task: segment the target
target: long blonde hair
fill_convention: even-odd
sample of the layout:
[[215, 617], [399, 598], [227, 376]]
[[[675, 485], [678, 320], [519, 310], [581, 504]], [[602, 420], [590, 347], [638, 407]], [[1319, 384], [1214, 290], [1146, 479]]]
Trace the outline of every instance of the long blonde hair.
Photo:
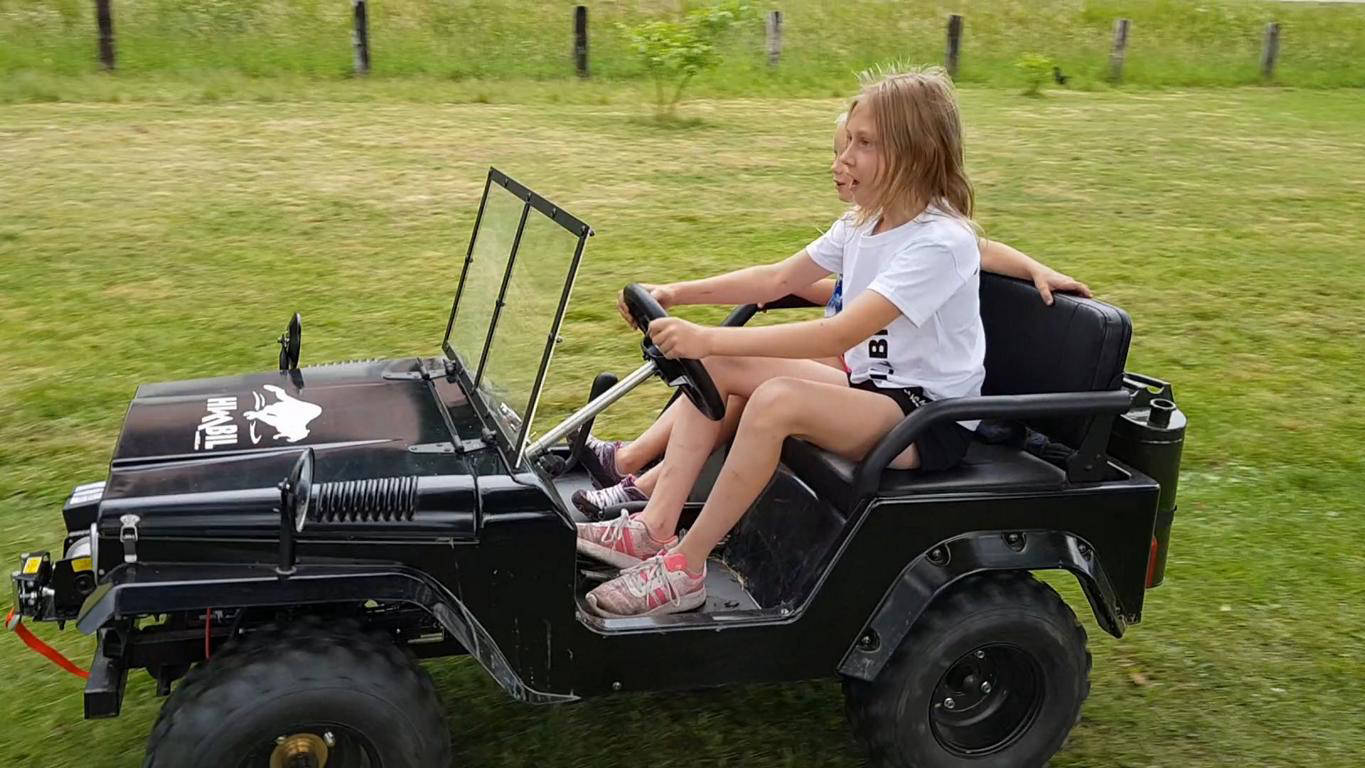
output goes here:
[[850, 116], [858, 109], [870, 109], [884, 150], [885, 167], [881, 169], [874, 201], [854, 211], [855, 221], [861, 225], [882, 216], [888, 208], [901, 208], [917, 214], [931, 205], [970, 222], [974, 209], [974, 192], [965, 170], [962, 126], [953, 85], [942, 68], [930, 67], [882, 75], [873, 80], [865, 76], [865, 85], [848, 110]]

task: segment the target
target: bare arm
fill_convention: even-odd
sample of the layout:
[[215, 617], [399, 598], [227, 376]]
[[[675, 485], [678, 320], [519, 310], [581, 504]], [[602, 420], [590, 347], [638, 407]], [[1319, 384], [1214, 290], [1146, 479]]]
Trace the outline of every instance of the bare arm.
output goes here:
[[750, 267], [704, 279], [671, 284], [665, 287], [672, 293], [673, 304], [722, 304], [726, 305], [769, 302], [809, 287], [819, 279], [828, 275], [829, 271], [819, 266], [802, 250], [782, 261], [773, 264]]
[[799, 359], [837, 356], [889, 325], [901, 312], [896, 306], [875, 291], [865, 291], [834, 317], [763, 327], [702, 327], [677, 318], [665, 318], [652, 322], [649, 330], [652, 341], [669, 357], [696, 359], [712, 355], [733, 356], [760, 356]]
[[833, 294], [836, 281], [832, 278], [826, 278], [817, 281], [808, 287], [797, 290], [792, 294], [814, 304], [827, 305]]
[[[699, 304], [763, 304], [811, 287], [813, 283], [828, 275], [830, 271], [819, 266], [803, 250], [778, 263], [750, 267], [699, 280], [662, 285], [643, 285], [665, 309], [676, 305]], [[627, 323], [633, 323], [622, 293], [618, 295], [618, 310]]]
[[1031, 279], [1034, 272], [1044, 268], [1042, 264], [1018, 250], [1004, 243], [981, 238], [979, 244], [982, 270], [1020, 279]]
[[1046, 266], [1009, 245], [996, 241], [980, 238], [979, 243], [982, 270], [1031, 281], [1035, 284], [1046, 304], [1052, 304], [1052, 291], [1073, 292], [1088, 298], [1093, 294], [1085, 284]]

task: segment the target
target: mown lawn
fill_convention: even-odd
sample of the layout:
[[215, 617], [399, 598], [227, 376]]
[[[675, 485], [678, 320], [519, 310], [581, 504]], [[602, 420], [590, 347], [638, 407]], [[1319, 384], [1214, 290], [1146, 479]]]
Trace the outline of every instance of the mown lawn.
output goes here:
[[[1281, 23], [1282, 43], [1276, 82], [1297, 86], [1365, 86], [1365, 7], [1352, 4], [1288, 3], [1269, 0], [1012, 0], [748, 0], [751, 12], [720, 44], [722, 66], [697, 78], [697, 92], [713, 95], [794, 94], [823, 97], [846, 82], [852, 72], [887, 61], [942, 62], [948, 14], [964, 16], [959, 82], [1015, 87], [1023, 82], [1014, 64], [1026, 53], [1048, 57], [1070, 77], [1070, 87], [1105, 87], [1115, 19], [1132, 20], [1124, 82], [1139, 86], [1180, 87], [1259, 83], [1262, 36], [1269, 21]], [[615, 82], [640, 80], [643, 66], [631, 46], [628, 28], [713, 0], [538, 0], [368, 0], [374, 77], [419, 76], [439, 82], [482, 80], [567, 80], [573, 77], [573, 6], [589, 7], [589, 56], [593, 78]], [[152, 74], [193, 82], [210, 94], [259, 92], [257, 80], [285, 75], [333, 80], [351, 75], [352, 2], [305, 0], [115, 0], [113, 19], [120, 74], [142, 77]], [[90, 88], [78, 78], [98, 70], [94, 3], [87, 0], [0, 0], [0, 100], [74, 99]], [[779, 67], [767, 64], [763, 16], [775, 8], [783, 12], [783, 52]]]
[[[587, 220], [598, 230], [590, 243], [543, 410], [549, 416], [577, 404], [596, 370], [627, 371], [637, 360], [636, 336], [617, 319], [611, 298], [626, 280], [685, 278], [793, 253], [838, 213], [824, 173], [836, 100], [727, 100], [690, 104], [699, 126], [662, 128], [641, 119], [638, 105], [413, 104], [374, 89], [375, 102], [0, 106], [0, 554], [59, 543], [61, 503], [72, 484], [102, 478], [126, 403], [137, 383], [273, 367], [275, 339], [292, 309], [304, 314], [304, 361], [436, 352], [485, 170], [493, 163]], [[1365, 739], [1356, 704], [1365, 699], [1365, 471], [1361, 352], [1365, 331], [1365, 102], [1357, 91], [1307, 92], [1267, 89], [1057, 95], [1027, 100], [1007, 91], [967, 89], [962, 96], [982, 222], [989, 233], [1080, 277], [1135, 319], [1130, 369], [1169, 378], [1191, 422], [1167, 584], [1150, 594], [1144, 622], [1118, 643], [1096, 629], [1074, 587], [1057, 581], [1089, 627], [1096, 658], [1092, 699], [1056, 766], [1346, 766], [1358, 763]], [[854, 766], [862, 758], [846, 736], [835, 682], [657, 697], [625, 697], [551, 710], [512, 705], [471, 661], [432, 662], [464, 765], [629, 767], [648, 757], [673, 765]], [[121, 720], [83, 723], [79, 683], [6, 637], [0, 640], [6, 694], [0, 702], [0, 753], [8, 766], [136, 767], [158, 701], [145, 674], [134, 674]], [[601, 429], [625, 436], [645, 424], [665, 393], [653, 384], [614, 410]], [[89, 639], [45, 625], [36, 630], [82, 661], [91, 651]], [[658, 735], [662, 743], [623, 747]]]

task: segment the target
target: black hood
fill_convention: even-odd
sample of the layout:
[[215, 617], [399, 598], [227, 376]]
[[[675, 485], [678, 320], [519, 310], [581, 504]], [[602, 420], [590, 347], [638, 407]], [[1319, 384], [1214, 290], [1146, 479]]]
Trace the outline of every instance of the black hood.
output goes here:
[[419, 364], [414, 360], [342, 364], [301, 370], [289, 375], [277, 372], [144, 385], [139, 388], [127, 414], [113, 460], [116, 466], [176, 459], [193, 459], [314, 447], [318, 452], [360, 441], [389, 444], [390, 449], [451, 439], [426, 381], [409, 377]]
[[[139, 388], [127, 414], [115, 452], [100, 512], [102, 525], [113, 526], [122, 514], [139, 514], [143, 527], [169, 535], [202, 535], [226, 526], [238, 532], [243, 526], [269, 533], [277, 523], [278, 486], [303, 448], [315, 451], [317, 502], [309, 518], [318, 526], [378, 523], [412, 527], [428, 504], [423, 500], [427, 490], [442, 497], [438, 507], [457, 506], [472, 519], [474, 483], [462, 458], [444, 447], [460, 441], [448, 428], [443, 408], [468, 409], [467, 401], [443, 406], [420, 373], [419, 359], [349, 363], [307, 368], [287, 374], [276, 372], [145, 385]], [[449, 524], [443, 515], [421, 515], [427, 524]]]

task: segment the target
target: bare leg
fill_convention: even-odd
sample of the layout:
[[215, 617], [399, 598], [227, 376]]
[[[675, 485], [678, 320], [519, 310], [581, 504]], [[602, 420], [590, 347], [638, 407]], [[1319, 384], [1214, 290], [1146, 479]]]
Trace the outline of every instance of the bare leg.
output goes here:
[[[636, 474], [645, 466], [663, 453], [667, 445], [678, 410], [684, 403], [684, 399], [680, 398], [667, 408], [646, 431], [634, 440], [624, 444], [616, 453], [616, 470], [622, 474]], [[733, 436], [744, 404], [742, 398], [729, 397], [727, 401], [726, 426], [721, 439], [726, 440]], [[643, 486], [639, 477], [635, 484], [647, 493], [653, 489], [653, 479], [648, 487]], [[652, 470], [644, 476], [654, 475], [657, 479], [657, 473]]]
[[681, 398], [672, 404], [637, 438], [622, 445], [616, 452], [616, 470], [622, 474], [636, 474], [647, 464], [662, 453], [668, 442], [678, 409], [683, 402]]
[[[720, 432], [712, 450], [719, 447], [732, 439], [737, 429], [744, 407], [747, 402], [746, 398], [731, 395], [727, 400], [727, 408]], [[635, 479], [635, 486], [648, 496], [653, 493], [662, 470], [662, 462]]]
[[[686, 555], [689, 571], [699, 571], [718, 542], [728, 533], [762, 491], [778, 465], [782, 443], [788, 436], [799, 436], [827, 450], [858, 461], [904, 416], [894, 401], [882, 395], [848, 387], [846, 382], [833, 383], [786, 376], [769, 380], [753, 391], [728, 458], [700, 515], [676, 550]], [[908, 469], [918, 466], [918, 456], [913, 446], [896, 463]]]
[[[677, 411], [660, 472], [642, 517], [652, 537], [661, 541], [673, 536], [682, 509], [720, 433], [721, 423], [709, 420], [688, 402]], [[721, 357], [704, 360], [714, 382], [724, 395], [747, 397], [766, 380], [781, 376], [789, 376], [817, 381], [846, 388], [846, 378], [842, 372], [815, 361], [765, 358]]]

